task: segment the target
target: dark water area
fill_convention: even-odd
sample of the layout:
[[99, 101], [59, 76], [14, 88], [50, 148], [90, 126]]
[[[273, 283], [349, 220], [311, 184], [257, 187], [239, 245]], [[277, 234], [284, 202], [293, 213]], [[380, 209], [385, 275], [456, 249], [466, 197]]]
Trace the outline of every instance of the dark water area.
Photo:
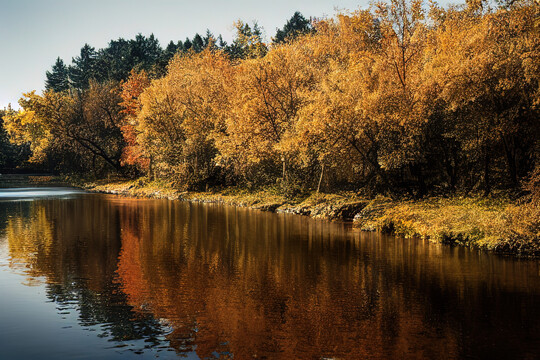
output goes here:
[[138, 200], [98, 194], [87, 194], [68, 188], [0, 189], [0, 359], [143, 359], [147, 358], [236, 359], [537, 359], [540, 354], [540, 263], [536, 260], [520, 260], [467, 249], [359, 232], [348, 224], [319, 221], [300, 216], [268, 213], [219, 205], [207, 205], [165, 200]]

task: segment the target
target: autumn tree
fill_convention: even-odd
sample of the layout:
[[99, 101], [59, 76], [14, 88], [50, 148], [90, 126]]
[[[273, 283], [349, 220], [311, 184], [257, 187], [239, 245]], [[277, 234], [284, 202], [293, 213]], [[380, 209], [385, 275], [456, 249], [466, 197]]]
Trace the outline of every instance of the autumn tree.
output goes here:
[[218, 139], [221, 160], [231, 164], [237, 174], [243, 174], [252, 181], [257, 178], [256, 171], [262, 171], [268, 174], [279, 166], [281, 178], [286, 181], [290, 172], [288, 168], [293, 161], [293, 149], [285, 145], [286, 137], [292, 135], [299, 110], [303, 103], [302, 92], [311, 82], [311, 76], [307, 70], [299, 48], [282, 46], [273, 50], [266, 57], [246, 60], [237, 69], [235, 80], [230, 89], [231, 107], [226, 122], [226, 130]]
[[[379, 36], [378, 46], [374, 52], [375, 60], [371, 76], [376, 79], [376, 86], [373, 90], [369, 107], [372, 115], [383, 131], [380, 138], [381, 145], [379, 162], [391, 178], [403, 178], [409, 176], [416, 185], [421, 196], [427, 190], [424, 181], [427, 165], [423, 156], [421, 147], [425, 140], [424, 133], [430, 112], [429, 100], [423, 90], [422, 75], [424, 71], [423, 53], [426, 40], [427, 28], [425, 22], [424, 4], [422, 0], [416, 0], [409, 2], [405, 0], [392, 0], [387, 3], [375, 4], [374, 13], [377, 17], [377, 24]], [[403, 185], [408, 186], [406, 180]]]
[[150, 81], [145, 71], [137, 72], [132, 70], [131, 74], [127, 81], [123, 82], [121, 86], [122, 88], [121, 94], [122, 101], [119, 105], [124, 109], [120, 111], [126, 115], [122, 122], [121, 129], [126, 145], [123, 149], [122, 158], [122, 163], [124, 164], [137, 166], [142, 171], [148, 171], [152, 176], [151, 164], [150, 159], [145, 156], [145, 151], [141, 146], [137, 140], [137, 131], [138, 125], [137, 118], [142, 107], [140, 96], [146, 88], [150, 85]]
[[301, 38], [302, 47], [310, 49], [308, 64], [312, 64], [313, 72], [316, 76], [315, 86], [310, 89], [305, 106], [300, 111], [300, 117], [296, 131], [296, 142], [301, 145], [300, 149], [304, 160], [312, 159], [311, 165], [321, 168], [317, 186], [319, 190], [325, 171], [336, 182], [344, 181], [353, 182], [360, 180], [366, 184], [381, 181], [382, 171], [379, 161], [380, 139], [383, 129], [378, 123], [370, 110], [370, 100], [376, 85], [375, 78], [371, 77], [375, 60], [374, 50], [377, 46], [377, 27], [372, 14], [367, 11], [358, 11], [352, 14], [340, 14], [337, 21], [332, 20], [322, 21], [316, 24], [317, 34]]
[[90, 82], [89, 89], [82, 92], [74, 92], [70, 94], [49, 91], [40, 96], [33, 92], [25, 94], [19, 101], [22, 110], [6, 118], [6, 127], [14, 142], [21, 144], [27, 142], [31, 144], [32, 156], [31, 161], [38, 162], [43, 162], [54, 157], [55, 166], [60, 172], [81, 171], [89, 168], [94, 171], [96, 175], [112, 170], [122, 172], [120, 158], [123, 142], [120, 130], [119, 96], [117, 87], [113, 84], [99, 84], [95, 82]]
[[507, 183], [517, 185], [519, 179], [526, 176], [533, 158], [539, 131], [538, 120], [538, 108], [535, 104], [538, 88], [538, 72], [534, 76], [531, 68], [538, 58], [538, 32], [533, 28], [535, 10], [530, 7], [524, 7], [510, 12], [502, 10], [482, 15], [465, 11], [455, 12], [449, 11], [444, 22], [433, 35], [432, 47], [430, 51], [430, 81], [436, 82], [436, 87], [440, 89], [439, 96], [447, 105], [451, 119], [447, 134], [459, 141], [464, 156], [473, 167], [468, 173], [481, 175], [483, 189], [487, 194], [491, 189], [495, 180], [492, 174], [501, 168], [497, 163], [502, 161]]
[[107, 82], [103, 83], [91, 82], [89, 91], [74, 97], [77, 107], [76, 117], [73, 125], [73, 130], [67, 135], [78, 143], [85, 153], [91, 153], [93, 167], [99, 170], [96, 166], [99, 159], [102, 163], [103, 171], [108, 167], [119, 173], [124, 173], [120, 159], [125, 144], [120, 129], [123, 122], [123, 116], [119, 105], [121, 101], [120, 93], [120, 89], [117, 83], [113, 82]]
[[[17, 145], [28, 143], [32, 152], [31, 162], [38, 162], [45, 159], [47, 149], [52, 141], [53, 137], [48, 126], [39, 115], [49, 112], [44, 103], [44, 98], [33, 92], [23, 94], [23, 98], [19, 99], [19, 103], [22, 108], [19, 112], [13, 112], [4, 118], [4, 125], [10, 136], [10, 140]], [[58, 113], [64, 110], [59, 99], [64, 95], [51, 92], [46, 92], [49, 94], [47, 105], [51, 107]]]
[[198, 54], [191, 52], [176, 55], [169, 65], [168, 75], [163, 78], [154, 81], [140, 96], [142, 107], [137, 119], [138, 143], [144, 146], [147, 157], [153, 159], [156, 176], [173, 179], [179, 186], [193, 187], [201, 185], [217, 176], [217, 169], [214, 160], [216, 151], [212, 134], [223, 122], [220, 118], [228, 108], [228, 101], [226, 97], [225, 84], [232, 70], [228, 57], [220, 51], [207, 49]]
[[233, 24], [236, 31], [235, 37], [231, 45], [226, 49], [231, 58], [236, 59], [258, 58], [263, 56], [269, 51], [263, 40], [262, 30], [256, 22], [252, 26], [239, 20]]
[[16, 113], [9, 105], [8, 107], [0, 111], [0, 172], [10, 171], [24, 164], [29, 156], [29, 143], [23, 142], [16, 144], [12, 143], [9, 138], [9, 134], [4, 125], [4, 118], [13, 117]]

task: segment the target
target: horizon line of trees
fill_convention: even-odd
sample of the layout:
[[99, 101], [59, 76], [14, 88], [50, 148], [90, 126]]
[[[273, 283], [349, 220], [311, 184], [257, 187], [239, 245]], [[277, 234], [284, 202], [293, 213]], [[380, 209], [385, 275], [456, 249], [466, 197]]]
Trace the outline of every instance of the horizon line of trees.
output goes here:
[[[167, 72], [167, 67], [172, 58], [177, 54], [190, 52], [199, 53], [208, 48], [223, 51], [232, 59], [243, 59], [254, 54], [248, 54], [247, 48], [256, 45], [258, 49], [257, 56], [264, 56], [269, 49], [263, 41], [263, 31], [256, 21], [251, 25], [239, 20], [233, 24], [237, 35], [229, 45], [219, 34], [216, 38], [208, 28], [203, 37], [198, 32], [191, 39], [187, 36], [184, 41], [170, 41], [165, 48], [161, 47], [157, 38], [152, 34], [147, 37], [139, 33], [131, 41], [120, 38], [116, 40], [111, 40], [106, 48], [96, 50], [87, 43], [82, 47], [79, 55], [73, 58], [71, 65], [66, 65], [59, 56], [51, 70], [46, 72], [45, 90], [57, 92], [69, 90], [87, 90], [91, 80], [101, 83], [108, 81], [124, 81], [129, 77], [131, 70], [144, 71], [153, 79], [165, 76]], [[277, 29], [276, 33], [272, 40], [272, 44], [279, 44], [294, 36], [312, 31], [311, 21], [307, 19], [299, 12], [295, 12], [282, 29]]]
[[536, 185], [540, 176], [540, 6], [532, 0], [515, 1], [492, 7], [486, 1], [469, 1], [466, 5], [443, 8], [432, 2], [427, 7], [422, 0], [393, 0], [373, 4], [369, 9], [337, 14], [336, 18], [308, 20], [296, 12], [269, 44], [264, 43], [258, 26], [236, 22], [236, 37], [230, 45], [210, 35], [160, 48], [156, 38], [139, 35], [132, 41], [111, 41], [108, 48], [97, 51], [86, 45], [68, 68], [59, 60], [47, 74], [47, 89], [41, 96], [32, 91], [19, 100], [22, 110], [4, 115], [4, 126], [16, 144], [30, 144], [33, 162], [42, 163], [59, 172], [79, 173], [99, 177], [112, 173], [170, 180], [178, 187], [197, 189], [213, 186], [281, 184], [284, 191], [352, 189], [369, 193], [404, 192], [419, 196], [430, 193], [482, 191], [487, 194], [494, 189], [518, 189], [524, 180]]

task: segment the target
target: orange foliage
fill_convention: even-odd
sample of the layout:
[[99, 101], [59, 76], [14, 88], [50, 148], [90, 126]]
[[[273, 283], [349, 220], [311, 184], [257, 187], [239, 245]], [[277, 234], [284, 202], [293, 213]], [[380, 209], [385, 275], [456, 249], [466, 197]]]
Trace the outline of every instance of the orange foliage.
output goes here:
[[149, 159], [145, 154], [144, 150], [137, 141], [136, 118], [141, 109], [142, 105], [140, 100], [140, 96], [143, 92], [150, 84], [150, 80], [144, 70], [137, 72], [132, 70], [129, 79], [121, 84], [122, 88], [121, 97], [123, 101], [119, 104], [123, 109], [121, 112], [127, 115], [121, 127], [122, 134], [126, 143], [122, 155], [122, 160], [123, 164], [132, 165], [136, 165], [143, 170], [148, 170], [150, 163]]
[[[374, 3], [369, 9], [338, 13], [334, 18], [313, 21], [313, 32], [269, 48], [263, 43], [260, 28], [240, 22], [235, 23], [237, 37], [230, 46], [221, 48], [211, 41], [203, 52], [184, 51], [177, 54], [169, 64], [166, 75], [151, 82], [145, 72], [132, 71], [128, 80], [122, 83], [120, 111], [104, 95], [107, 88], [117, 97], [118, 92], [109, 85], [100, 90], [94, 83], [80, 95], [48, 94], [40, 97], [32, 93], [22, 100], [24, 111], [6, 119], [6, 127], [18, 143], [31, 141], [35, 160], [44, 160], [54, 134], [80, 127], [86, 135], [98, 124], [104, 129], [99, 135], [115, 133], [116, 139], [96, 149], [97, 139], [76, 135], [80, 146], [118, 169], [116, 157], [122, 154], [121, 165], [135, 165], [144, 173], [170, 180], [180, 187], [189, 188], [242, 182], [246, 184], [295, 183], [310, 189], [326, 175], [337, 185], [355, 186], [359, 189], [393, 191], [397, 188], [422, 196], [430, 183], [431, 189], [476, 190], [482, 185], [488, 193], [492, 182], [500, 188], [516, 187], [538, 163], [540, 94], [540, 27], [538, 7], [529, 0], [507, 3], [496, 9], [487, 7], [484, 1], [470, 0], [465, 7], [450, 6], [445, 9], [430, 1], [429, 13], [423, 0], [389, 0]], [[78, 115], [76, 103], [86, 102], [84, 113]]]

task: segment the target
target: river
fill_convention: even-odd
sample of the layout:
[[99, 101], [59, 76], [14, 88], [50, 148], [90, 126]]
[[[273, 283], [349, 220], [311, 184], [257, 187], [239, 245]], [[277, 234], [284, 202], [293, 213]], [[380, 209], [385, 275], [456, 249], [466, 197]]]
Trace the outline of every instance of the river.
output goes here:
[[90, 194], [67, 188], [0, 189], [0, 359], [141, 359], [145, 358], [232, 359], [478, 359], [535, 359], [540, 355], [540, 261], [504, 257], [463, 248], [352, 230], [350, 224], [314, 220], [303, 216], [269, 213], [221, 205], [162, 200], [133, 199], [101, 194]]

